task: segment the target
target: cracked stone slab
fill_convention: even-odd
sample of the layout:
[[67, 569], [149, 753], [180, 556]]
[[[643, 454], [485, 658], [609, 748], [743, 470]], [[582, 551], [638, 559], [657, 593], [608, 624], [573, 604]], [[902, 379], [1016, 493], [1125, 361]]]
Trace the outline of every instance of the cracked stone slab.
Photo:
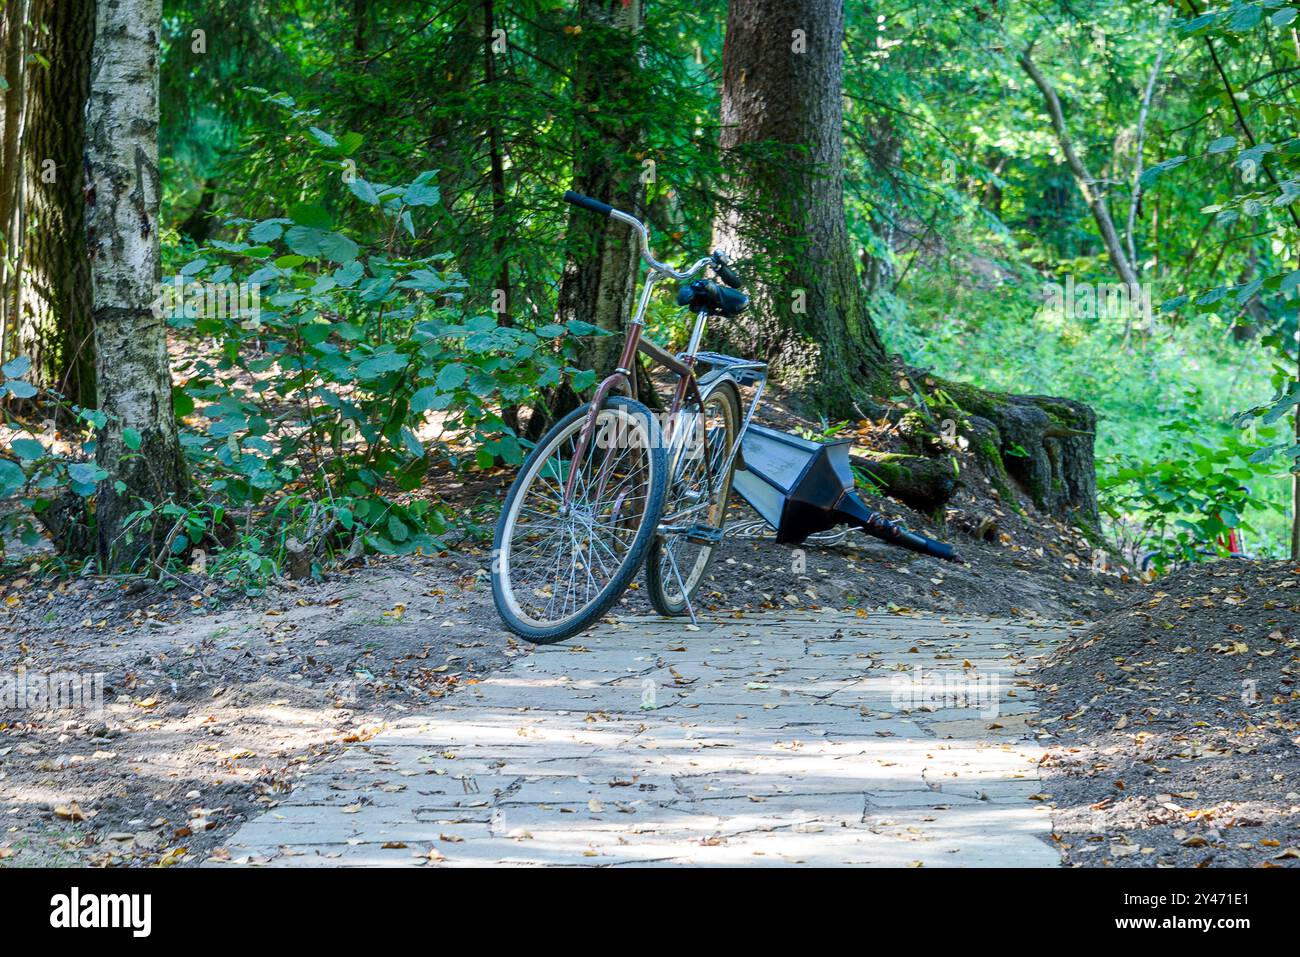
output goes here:
[[[626, 617], [556, 646], [540, 647], [496, 673], [321, 764], [285, 799], [242, 827], [227, 844], [230, 860], [213, 866], [1026, 866], [1058, 866], [1037, 768], [1037, 705], [1024, 677], [1068, 630], [1065, 625], [950, 616], [795, 612], [738, 619], [704, 619], [697, 632], [674, 620]], [[906, 693], [917, 672], [957, 683], [998, 675], [996, 695], [918, 707]]]

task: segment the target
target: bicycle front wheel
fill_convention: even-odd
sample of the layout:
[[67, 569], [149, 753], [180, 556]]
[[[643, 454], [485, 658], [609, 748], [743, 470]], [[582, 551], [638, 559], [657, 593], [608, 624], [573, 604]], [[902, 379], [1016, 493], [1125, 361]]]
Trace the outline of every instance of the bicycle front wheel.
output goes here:
[[[578, 453], [591, 405], [583, 405], [561, 420], [546, 434], [525, 462], [506, 499], [496, 532], [492, 578], [494, 601], [503, 620], [510, 631], [536, 643], [553, 643], [590, 627], [618, 600], [639, 568], [651, 542], [663, 508], [668, 468], [657, 420], [646, 406], [621, 396], [609, 398], [599, 413], [585, 451]], [[573, 493], [567, 506], [563, 499], [571, 476]]]

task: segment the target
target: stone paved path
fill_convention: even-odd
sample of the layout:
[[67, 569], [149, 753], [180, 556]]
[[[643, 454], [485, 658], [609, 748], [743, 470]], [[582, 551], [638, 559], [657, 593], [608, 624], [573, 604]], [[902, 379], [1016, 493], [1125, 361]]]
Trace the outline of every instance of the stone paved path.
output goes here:
[[[433, 712], [398, 723], [320, 768], [279, 805], [245, 825], [227, 845], [233, 863], [291, 866], [404, 865], [704, 865], [1057, 866], [1036, 768], [1043, 749], [1033, 739], [1034, 697], [1024, 677], [1066, 631], [1065, 626], [966, 618], [832, 613], [702, 620], [699, 630], [656, 618], [626, 620], [516, 659], [508, 669], [450, 696]], [[928, 689], [956, 679], [949, 692], [996, 687], [997, 716], [980, 703], [908, 698], [919, 665]]]

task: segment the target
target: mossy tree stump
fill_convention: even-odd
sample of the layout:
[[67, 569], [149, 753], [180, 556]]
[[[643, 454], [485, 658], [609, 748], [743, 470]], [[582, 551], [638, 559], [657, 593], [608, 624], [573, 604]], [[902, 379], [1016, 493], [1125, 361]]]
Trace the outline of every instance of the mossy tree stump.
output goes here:
[[937, 418], [949, 417], [968, 440], [984, 472], [1005, 499], [1012, 483], [1030, 499], [1038, 511], [1066, 519], [1086, 529], [1095, 528], [1099, 521], [1094, 456], [1096, 414], [1083, 402], [1060, 397], [1001, 393], [980, 389], [971, 385], [924, 374], [916, 374], [916, 380], [934, 400]]

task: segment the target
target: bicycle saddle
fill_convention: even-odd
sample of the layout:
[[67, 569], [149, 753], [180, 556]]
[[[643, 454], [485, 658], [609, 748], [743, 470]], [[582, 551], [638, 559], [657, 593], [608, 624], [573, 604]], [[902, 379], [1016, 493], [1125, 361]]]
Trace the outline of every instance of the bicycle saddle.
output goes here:
[[689, 308], [693, 312], [706, 312], [710, 314], [727, 318], [734, 318], [743, 312], [749, 304], [749, 297], [736, 290], [723, 287], [709, 280], [700, 279], [680, 288], [677, 297], [678, 305]]

